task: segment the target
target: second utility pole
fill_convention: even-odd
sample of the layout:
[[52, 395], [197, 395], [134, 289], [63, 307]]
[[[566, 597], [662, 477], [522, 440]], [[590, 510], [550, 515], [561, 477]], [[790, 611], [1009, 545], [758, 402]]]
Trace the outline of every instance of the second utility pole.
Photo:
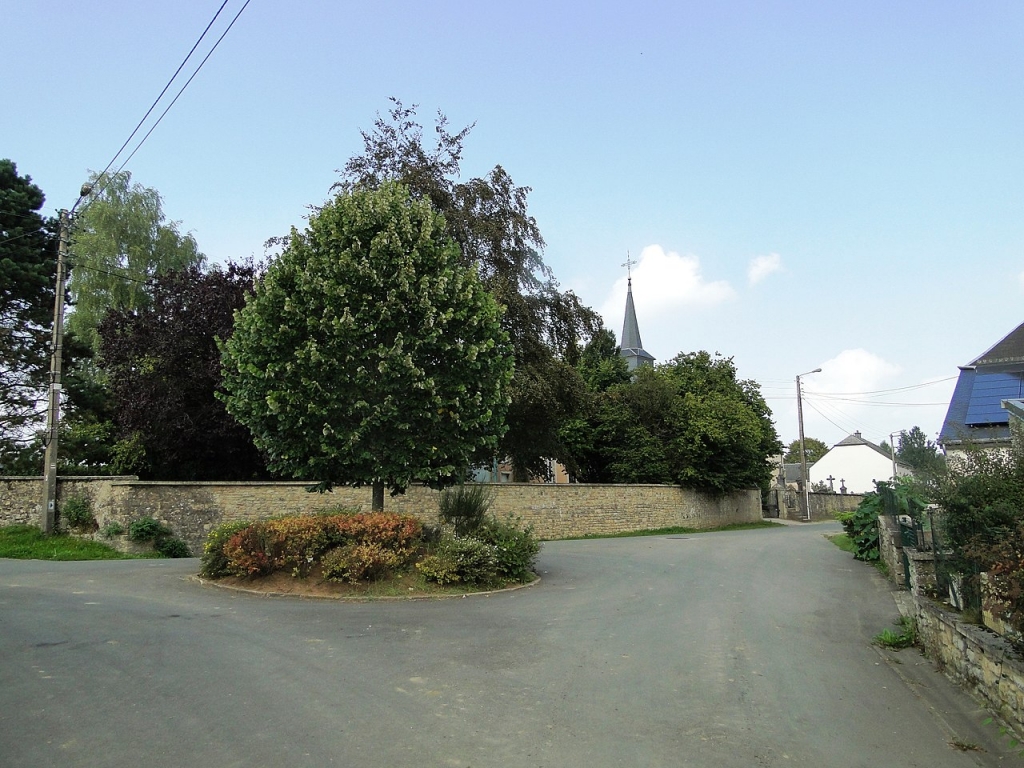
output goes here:
[[62, 350], [66, 261], [70, 236], [70, 212], [62, 209], [59, 213], [60, 227], [51, 350], [50, 374], [48, 392], [47, 421], [41, 518], [43, 533], [53, 533], [56, 522], [57, 469], [62, 359]]

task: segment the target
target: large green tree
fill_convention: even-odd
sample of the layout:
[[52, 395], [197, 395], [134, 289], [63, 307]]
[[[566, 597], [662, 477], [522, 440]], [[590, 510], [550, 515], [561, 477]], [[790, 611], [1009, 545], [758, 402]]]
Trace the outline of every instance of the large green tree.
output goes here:
[[[825, 455], [830, 449], [828, 445], [819, 439], [805, 436], [804, 443], [805, 454], [808, 465], [815, 463]], [[784, 455], [784, 462], [788, 464], [801, 463], [800, 444], [800, 439], [795, 439], [786, 447], [786, 451]]]
[[414, 481], [442, 487], [464, 476], [472, 462], [493, 454], [501, 434], [513, 369], [507, 334], [500, 327], [500, 308], [482, 284], [474, 267], [466, 265], [442, 218], [427, 200], [412, 198], [404, 186], [386, 182], [374, 190], [362, 189], [340, 194], [311, 216], [305, 232], [292, 231], [287, 245], [236, 318], [234, 335], [223, 345], [225, 399], [229, 412], [250, 429], [273, 471], [294, 477], [320, 480], [322, 489], [336, 484], [373, 485], [374, 508], [382, 507], [384, 488], [398, 494]]
[[245, 294], [253, 290], [256, 268], [250, 263], [203, 272], [197, 266], [151, 278], [147, 292], [152, 298], [148, 306], [132, 310], [110, 310], [99, 327], [103, 365], [108, 378], [113, 426], [118, 442], [114, 457], [119, 471], [130, 471], [146, 479], [173, 480], [246, 480], [266, 475], [265, 465], [255, 447], [249, 431], [235, 421], [214, 394], [221, 389], [222, 377], [218, 341], [232, 336], [234, 311], [245, 306]]
[[75, 222], [71, 254], [71, 274], [69, 289], [73, 311], [68, 315], [67, 328], [95, 350], [99, 349], [98, 327], [108, 310], [133, 310], [150, 306], [149, 279], [163, 273], [203, 265], [205, 261], [193, 236], [180, 231], [180, 222], [168, 221], [163, 210], [162, 198], [156, 190], [132, 182], [129, 171], [101, 177], [94, 175], [91, 180], [94, 186]]
[[770, 480], [771, 468], [767, 460], [782, 450], [767, 406], [755, 382], [738, 380], [732, 358], [713, 357], [707, 351], [688, 354], [680, 354], [664, 365], [638, 367], [629, 381], [614, 383], [598, 395], [590, 416], [573, 431], [573, 445], [581, 449], [575, 460], [581, 479], [594, 482], [639, 483], [671, 483], [712, 493], [765, 486]]
[[50, 329], [53, 309], [56, 262], [55, 223], [40, 213], [44, 203], [44, 194], [29, 176], [19, 176], [15, 162], [0, 158], [0, 475], [6, 471], [25, 471], [18, 459], [43, 418]]
[[378, 116], [371, 131], [363, 132], [364, 152], [347, 161], [338, 186], [344, 190], [375, 188], [389, 180], [403, 182], [415, 198], [429, 200], [445, 217], [446, 231], [459, 246], [463, 265], [474, 265], [487, 288], [503, 308], [502, 325], [512, 342], [516, 363], [506, 432], [499, 447], [499, 454], [510, 459], [520, 480], [548, 472], [547, 459], [567, 460], [568, 451], [561, 437], [561, 426], [582, 411], [585, 389], [574, 366], [579, 354], [579, 346], [601, 327], [600, 317], [570, 291], [562, 292], [542, 257], [544, 241], [536, 221], [527, 209], [528, 187], [518, 186], [499, 164], [482, 177], [459, 181], [463, 144], [472, 126], [451, 133], [445, 116], [439, 112], [430, 147], [424, 141], [422, 127], [416, 118], [416, 110], [395, 99], [387, 117]]

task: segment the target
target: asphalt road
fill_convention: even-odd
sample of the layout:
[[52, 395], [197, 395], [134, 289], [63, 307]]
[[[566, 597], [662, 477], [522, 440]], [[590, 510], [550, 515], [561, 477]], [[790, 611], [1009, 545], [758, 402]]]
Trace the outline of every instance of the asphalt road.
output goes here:
[[[974, 703], [933, 670], [917, 651], [880, 652], [869, 641], [899, 615], [882, 577], [822, 538], [837, 526], [816, 524], [746, 532], [547, 543], [540, 559], [542, 583], [516, 592], [449, 600], [362, 603], [259, 597], [202, 586], [186, 578], [198, 568], [196, 560], [65, 563], [0, 560], [0, 766], [7, 768], [62, 766], [143, 767], [357, 766], [361, 768], [687, 766], [929, 766], [1007, 765], [1020, 763]], [[950, 742], [975, 743], [980, 750], [958, 751]]]

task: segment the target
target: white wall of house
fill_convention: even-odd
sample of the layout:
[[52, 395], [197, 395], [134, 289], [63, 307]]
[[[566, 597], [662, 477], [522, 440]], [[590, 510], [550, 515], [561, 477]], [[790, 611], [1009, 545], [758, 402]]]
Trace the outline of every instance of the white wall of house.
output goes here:
[[[808, 469], [810, 483], [824, 482], [828, 486], [828, 476], [834, 477], [833, 485], [836, 492], [840, 491], [841, 479], [849, 493], [861, 494], [875, 491], [874, 480], [892, 480], [892, 460], [868, 445], [837, 445]], [[898, 466], [898, 474], [903, 475], [910, 473], [905, 467]]]

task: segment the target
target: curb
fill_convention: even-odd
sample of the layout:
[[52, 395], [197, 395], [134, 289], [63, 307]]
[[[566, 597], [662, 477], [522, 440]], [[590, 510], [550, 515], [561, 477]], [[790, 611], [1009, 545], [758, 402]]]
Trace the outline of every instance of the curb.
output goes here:
[[309, 600], [325, 600], [339, 602], [353, 602], [358, 603], [442, 600], [495, 595], [532, 587], [541, 582], [541, 577], [537, 576], [533, 581], [493, 590], [476, 592], [428, 595], [394, 596], [315, 595], [289, 592], [266, 591], [219, 583], [215, 580], [202, 578], [196, 574], [183, 578], [187, 581], [195, 582], [204, 587], [210, 587], [264, 598], [287, 598]]

